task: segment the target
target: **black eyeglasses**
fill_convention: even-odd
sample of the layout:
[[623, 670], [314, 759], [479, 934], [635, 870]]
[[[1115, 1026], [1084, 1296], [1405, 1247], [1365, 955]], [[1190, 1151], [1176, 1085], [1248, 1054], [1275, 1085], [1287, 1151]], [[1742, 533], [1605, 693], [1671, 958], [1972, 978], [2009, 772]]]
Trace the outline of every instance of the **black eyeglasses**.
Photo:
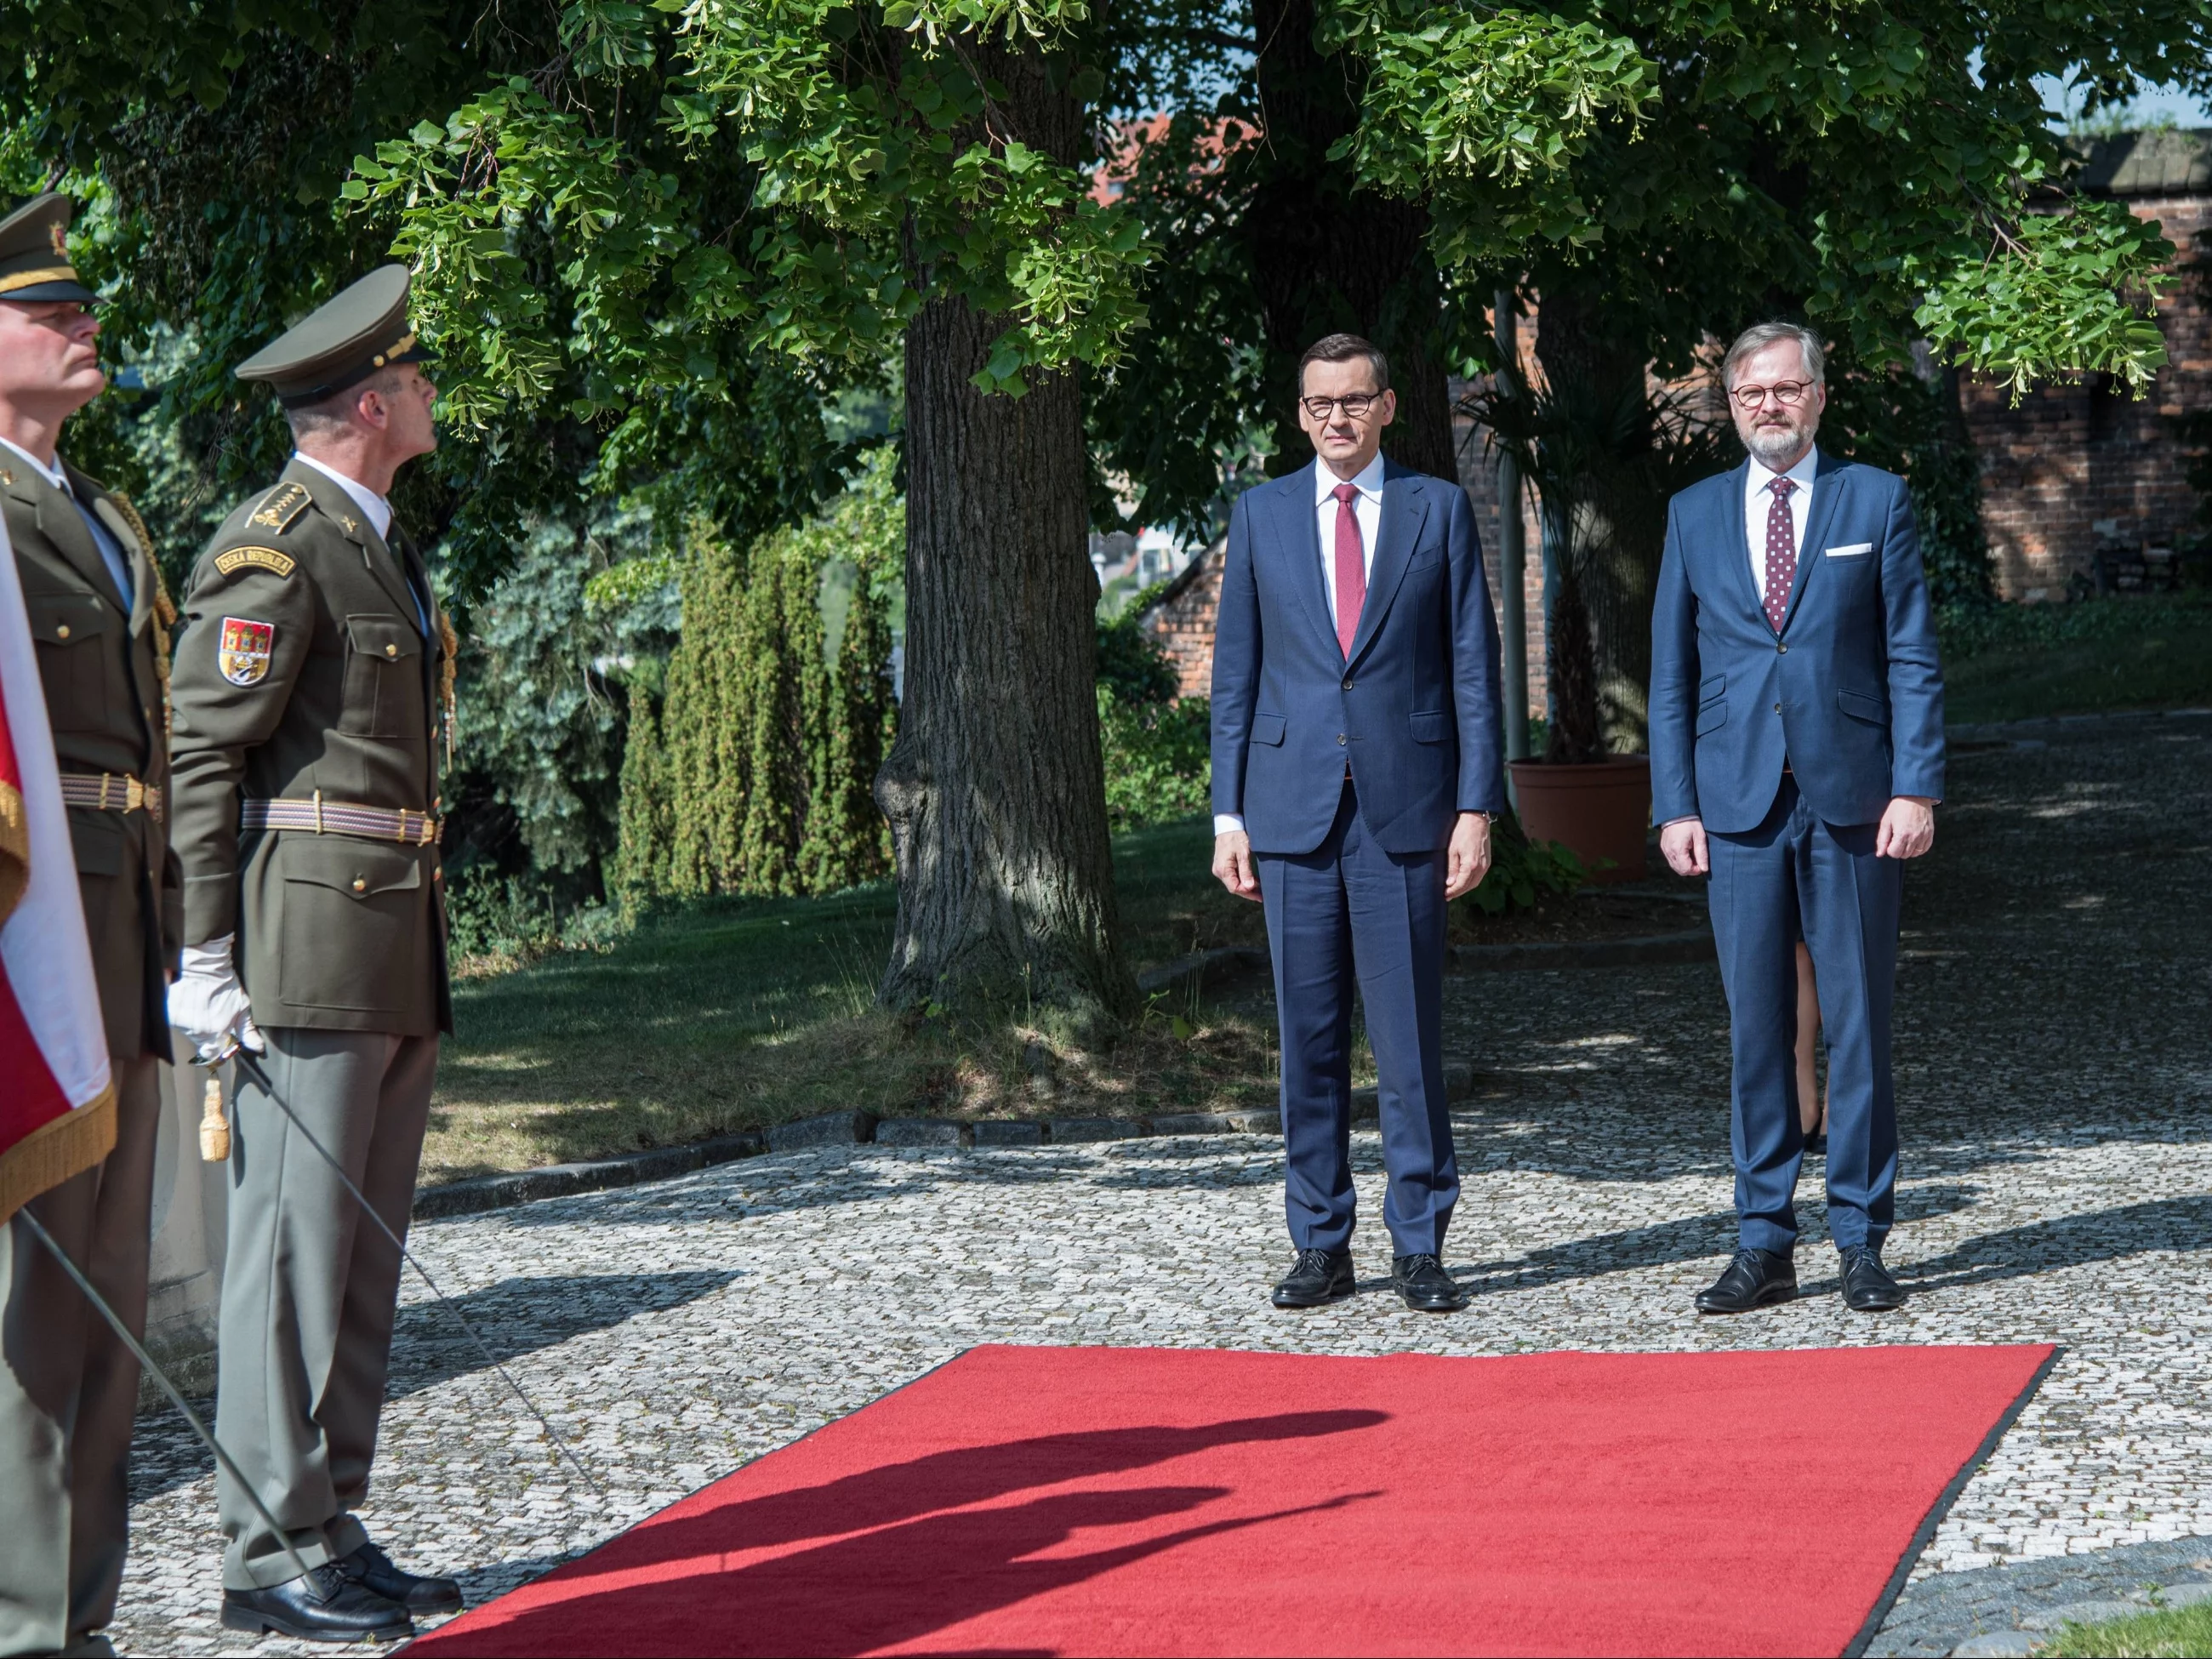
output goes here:
[[1786, 407], [1794, 406], [1800, 403], [1813, 383], [1803, 381], [1784, 381], [1768, 386], [1747, 386], [1737, 388], [1731, 394], [1737, 404], [1747, 410], [1756, 410], [1770, 395], [1778, 405]]
[[1333, 410], [1340, 408], [1346, 416], [1355, 420], [1364, 418], [1382, 393], [1353, 393], [1339, 398], [1304, 396], [1299, 400], [1307, 415], [1317, 422], [1331, 418]]

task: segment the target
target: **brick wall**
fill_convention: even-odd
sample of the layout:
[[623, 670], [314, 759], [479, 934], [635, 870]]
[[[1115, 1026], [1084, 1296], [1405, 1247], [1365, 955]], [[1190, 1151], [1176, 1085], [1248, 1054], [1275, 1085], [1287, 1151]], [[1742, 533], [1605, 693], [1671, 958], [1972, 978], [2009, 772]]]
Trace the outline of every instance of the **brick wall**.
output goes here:
[[[2184, 478], [2190, 456], [2173, 432], [2172, 416], [2212, 407], [2212, 322], [2196, 281], [2186, 273], [2160, 301], [2160, 319], [2171, 360], [2139, 403], [2106, 375], [2083, 377], [2034, 390], [2014, 409], [1998, 384], [1971, 380], [1966, 399], [1967, 421], [1982, 462], [1984, 514], [2001, 595], [2012, 599], [2063, 599], [2070, 577], [2087, 573], [2100, 545], [2158, 546], [2197, 529], [2199, 499]], [[2140, 216], [2156, 221], [2187, 260], [2196, 252], [2196, 238], [2212, 225], [2212, 197], [2194, 194], [2130, 198], [2128, 204]]]

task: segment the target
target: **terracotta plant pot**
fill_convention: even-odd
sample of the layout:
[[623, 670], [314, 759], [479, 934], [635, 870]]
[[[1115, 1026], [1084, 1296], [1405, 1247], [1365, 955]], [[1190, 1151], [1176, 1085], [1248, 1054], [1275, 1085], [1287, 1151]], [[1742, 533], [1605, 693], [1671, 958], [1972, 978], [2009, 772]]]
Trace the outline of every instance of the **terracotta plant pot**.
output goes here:
[[[1646, 874], [1645, 848], [1650, 813], [1650, 764], [1648, 756], [1633, 754], [1579, 765], [1517, 761], [1510, 763], [1522, 824], [1531, 840], [1564, 842], [1584, 861], [1593, 884], [1638, 881]], [[1603, 860], [1612, 860], [1613, 868], [1599, 868]]]

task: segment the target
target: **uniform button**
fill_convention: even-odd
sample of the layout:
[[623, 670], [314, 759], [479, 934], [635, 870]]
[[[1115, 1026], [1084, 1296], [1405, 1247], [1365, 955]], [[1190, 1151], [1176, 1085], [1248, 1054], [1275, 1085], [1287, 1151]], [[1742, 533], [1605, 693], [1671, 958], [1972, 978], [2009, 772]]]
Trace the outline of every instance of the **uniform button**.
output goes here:
[[1340, 746], [1345, 746], [1347, 743], [1347, 738], [1345, 734], [1340, 733], [1336, 739]]
[[353, 881], [351, 884], [353, 890], [356, 892], [365, 892], [367, 884], [364, 878], [357, 876]]
[[68, 625], [63, 624], [57, 629], [57, 638], [60, 640], [66, 640], [70, 637], [71, 630]]
[[387, 657], [396, 658], [398, 653], [397, 646], [393, 643], [387, 643], [386, 649]]
[[1778, 653], [1786, 653], [1788, 647], [1786, 642], [1778, 642]]
[[1774, 706], [1774, 712], [1778, 714], [1781, 713], [1783, 709], [1783, 705], [1778, 702]]
[[1346, 691], [1351, 691], [1353, 688], [1354, 683], [1352, 678], [1346, 678], [1342, 683], [1342, 689]]

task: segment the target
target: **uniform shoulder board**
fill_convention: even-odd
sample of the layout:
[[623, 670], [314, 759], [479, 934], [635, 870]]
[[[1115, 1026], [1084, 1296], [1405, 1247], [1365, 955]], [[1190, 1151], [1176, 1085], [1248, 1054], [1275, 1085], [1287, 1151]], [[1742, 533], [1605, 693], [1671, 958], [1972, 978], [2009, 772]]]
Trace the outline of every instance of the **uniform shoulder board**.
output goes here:
[[282, 533], [305, 509], [312, 499], [307, 489], [297, 482], [287, 482], [278, 486], [263, 499], [246, 520], [251, 525]]
[[215, 556], [213, 562], [218, 573], [228, 577], [249, 569], [264, 569], [279, 577], [288, 577], [295, 567], [295, 560], [291, 556], [270, 548], [250, 545], [229, 549]]

